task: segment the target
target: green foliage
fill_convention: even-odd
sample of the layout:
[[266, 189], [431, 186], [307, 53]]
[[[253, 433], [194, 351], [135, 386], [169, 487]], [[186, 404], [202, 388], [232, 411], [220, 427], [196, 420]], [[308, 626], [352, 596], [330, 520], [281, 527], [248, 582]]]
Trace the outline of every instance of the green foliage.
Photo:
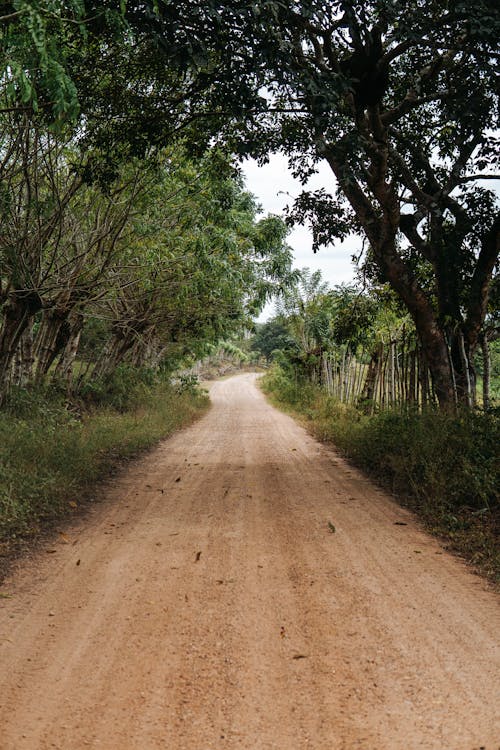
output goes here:
[[353, 285], [340, 285], [332, 289], [322, 280], [320, 270], [312, 273], [307, 269], [300, 269], [298, 282], [289, 284], [277, 305], [278, 317], [267, 325], [271, 328], [262, 327], [262, 334], [258, 329], [254, 341], [268, 348], [265, 340], [260, 343], [263, 336], [271, 335], [276, 326], [281, 328], [282, 336], [273, 348], [281, 350], [280, 362], [285, 369], [291, 368], [301, 380], [312, 376], [321, 354], [346, 353], [356, 354], [360, 350], [372, 352], [378, 342], [397, 340], [403, 330], [413, 333], [412, 321], [409, 316], [401, 312], [393, 296], [386, 287], [366, 291]]
[[10, 109], [35, 112], [41, 111], [49, 123], [61, 125], [66, 121], [74, 122], [79, 110], [77, 90], [66, 60], [70, 49], [85, 41], [84, 15], [84, 2], [80, 0], [53, 0], [42, 2], [38, 0], [13, 0], [0, 13], [0, 109]]
[[[43, 382], [55, 371], [57, 377], [71, 381], [71, 371], [59, 366], [68, 342], [79, 348], [80, 370], [78, 386], [84, 385], [86, 397], [99, 401], [114, 392], [116, 405], [126, 407], [134, 396], [119, 365], [173, 369], [190, 356], [200, 354], [208, 343], [215, 344], [241, 332], [268, 299], [285, 285], [291, 273], [291, 252], [285, 241], [287, 230], [283, 221], [273, 216], [257, 220], [255, 201], [244, 189], [231, 158], [216, 148], [196, 159], [188, 157], [181, 145], [153, 152], [148, 159], [134, 159], [120, 166], [104, 185], [92, 178], [89, 185], [80, 173], [88, 166], [82, 146], [69, 136], [47, 135], [43, 128], [27, 120], [22, 138], [14, 125], [2, 133], [7, 156], [2, 165], [5, 178], [0, 191], [0, 217], [9, 229], [0, 240], [0, 403], [9, 387], [12, 361], [20, 351], [22, 336], [33, 339], [35, 360], [15, 382]], [[27, 160], [30, 164], [22, 171], [16, 165]], [[11, 322], [6, 312], [11, 310], [18, 323]]]
[[198, 84], [195, 97], [187, 91], [187, 99], [205, 124], [208, 110], [235, 152], [265, 160], [269, 152], [280, 151], [287, 156], [294, 174], [305, 184], [322, 159], [332, 168], [332, 189], [304, 193], [297, 201], [288, 219], [312, 224], [314, 247], [344, 238], [350, 232], [364, 231], [368, 247], [365, 273], [378, 282], [389, 283], [414, 320], [432, 374], [437, 397], [443, 405], [469, 401], [471, 373], [465, 360], [473, 358], [484, 316], [488, 289], [498, 253], [498, 201], [495, 192], [484, 188], [484, 176], [497, 178], [498, 89], [495, 72], [496, 41], [500, 32], [499, 16], [489, 0], [474, 3], [412, 2], [285, 2], [281, 1], [235, 3], [223, 2], [200, 3], [190, 1], [158, 4], [156, 16], [139, 2], [128, 5], [132, 28], [157, 42], [165, 64], [189, 71]]
[[[84, 503], [92, 485], [107, 474], [117, 459], [124, 458], [150, 446], [176, 429], [190, 422], [207, 407], [207, 398], [194, 388], [180, 394], [164, 381], [146, 389], [143, 382], [137, 385], [134, 408], [126, 411], [103, 405], [80, 417], [66, 407], [62, 398], [54, 393], [45, 395], [39, 391], [20, 390], [11, 397], [7, 410], [0, 414], [0, 541], [5, 542], [15, 537], [35, 534], [41, 525], [57, 518], [67, 516]], [[117, 400], [124, 407], [115, 390], [110, 401]]]
[[158, 383], [158, 376], [150, 369], [133, 367], [128, 364], [122, 363], [115, 368], [113, 372], [100, 378], [91, 379], [85, 382], [79, 394], [87, 406], [102, 407], [108, 406], [120, 412], [126, 412], [138, 407], [152, 386]]
[[278, 357], [277, 360], [261, 382], [264, 390], [272, 394], [285, 404], [300, 408], [306, 411], [312, 408], [317, 395], [317, 389], [310, 383], [302, 379], [300, 380], [295, 377], [293, 372], [286, 368], [287, 364], [287, 359]]
[[190, 374], [180, 375], [177, 382], [175, 386], [176, 391], [181, 394], [184, 393], [189, 393], [194, 394], [199, 393], [199, 380], [198, 376]]
[[385, 411], [369, 416], [336, 401], [311, 384], [305, 387], [291, 380], [281, 368], [276, 367], [264, 378], [263, 387], [280, 404], [291, 407], [297, 414], [307, 417], [310, 430], [322, 440], [329, 441], [398, 496], [406, 504], [422, 516], [428, 526], [449, 539], [451, 545], [464, 553], [490, 575], [500, 579], [500, 559], [498, 541], [500, 526], [500, 491], [498, 453], [500, 441], [500, 415], [496, 412], [487, 413], [465, 411], [457, 415], [447, 414], [431, 409], [423, 411]]
[[269, 361], [273, 359], [277, 350], [286, 350], [297, 346], [290, 335], [286, 326], [282, 320], [274, 319], [265, 323], [257, 325], [255, 333], [251, 343], [251, 350], [259, 353]]

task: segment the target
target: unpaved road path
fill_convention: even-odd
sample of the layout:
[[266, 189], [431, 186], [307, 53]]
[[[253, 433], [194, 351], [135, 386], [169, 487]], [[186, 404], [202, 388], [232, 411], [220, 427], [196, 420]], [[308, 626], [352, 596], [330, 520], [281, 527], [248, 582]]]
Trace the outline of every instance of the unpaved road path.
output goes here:
[[328, 448], [322, 447], [286, 416], [268, 406], [249, 373], [211, 385], [213, 408], [201, 421], [167, 441], [121, 476], [88, 518], [66, 530], [65, 536], [19, 568], [1, 590], [12, 597], [0, 599], [0, 750], [52, 749], [151, 750], [271, 750], [433, 750], [496, 750], [500, 747], [498, 626], [499, 612], [495, 595], [458, 560], [443, 552], [438, 543], [420, 531], [412, 518]]

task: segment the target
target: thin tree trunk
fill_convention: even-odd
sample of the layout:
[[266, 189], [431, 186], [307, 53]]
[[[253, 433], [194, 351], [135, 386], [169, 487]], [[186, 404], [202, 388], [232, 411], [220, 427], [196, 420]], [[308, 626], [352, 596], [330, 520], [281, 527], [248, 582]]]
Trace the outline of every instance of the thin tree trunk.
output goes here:
[[483, 368], [482, 396], [483, 400], [483, 409], [486, 411], [490, 409], [490, 389], [491, 367], [491, 358], [488, 338], [487, 333], [482, 333], [480, 337], [480, 343], [482, 352]]
[[82, 313], [77, 313], [70, 316], [68, 323], [69, 325], [69, 335], [63, 350], [54, 371], [54, 380], [66, 381], [68, 390], [71, 390], [71, 385], [73, 377], [73, 367], [77, 356], [84, 319]]
[[408, 387], [408, 399], [409, 403], [415, 404], [417, 400], [416, 395], [416, 351], [410, 351], [408, 359], [409, 376]]
[[378, 344], [373, 352], [369, 363], [364, 386], [361, 396], [361, 401], [373, 402], [375, 398], [376, 379], [381, 353], [381, 344]]

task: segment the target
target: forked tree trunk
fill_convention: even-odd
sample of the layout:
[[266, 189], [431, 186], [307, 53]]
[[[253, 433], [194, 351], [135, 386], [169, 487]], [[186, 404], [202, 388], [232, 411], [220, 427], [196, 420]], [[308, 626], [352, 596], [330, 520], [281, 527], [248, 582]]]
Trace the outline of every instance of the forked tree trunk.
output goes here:
[[126, 356], [134, 346], [137, 338], [131, 330], [124, 331], [120, 329], [112, 335], [97, 363], [93, 373], [93, 377], [100, 378], [107, 377], [115, 370], [118, 365], [122, 363]]

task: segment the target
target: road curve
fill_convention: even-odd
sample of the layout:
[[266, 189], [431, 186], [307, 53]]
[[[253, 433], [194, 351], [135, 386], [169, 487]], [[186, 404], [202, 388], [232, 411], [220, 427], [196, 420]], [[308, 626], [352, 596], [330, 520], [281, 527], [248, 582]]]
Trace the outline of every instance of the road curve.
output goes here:
[[22, 563], [0, 590], [0, 750], [157, 750], [417, 750], [499, 750], [499, 603], [485, 583], [420, 530], [411, 516], [330, 449], [320, 445], [290, 418], [269, 406], [255, 385], [255, 375], [243, 374], [211, 385], [212, 408], [203, 419], [168, 440], [124, 471], [84, 520], [76, 522], [32, 559]]

